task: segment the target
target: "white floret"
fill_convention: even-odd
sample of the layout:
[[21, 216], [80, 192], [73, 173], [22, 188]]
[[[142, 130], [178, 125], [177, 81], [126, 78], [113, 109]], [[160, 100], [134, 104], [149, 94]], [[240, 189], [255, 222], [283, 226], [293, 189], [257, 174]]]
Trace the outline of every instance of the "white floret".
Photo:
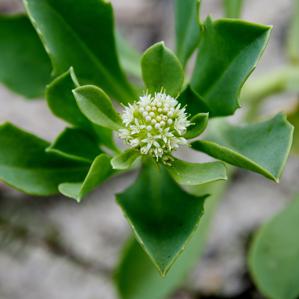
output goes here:
[[131, 147], [138, 149], [142, 155], [152, 155], [156, 160], [168, 165], [170, 165], [173, 160], [170, 154], [181, 145], [187, 145], [187, 140], [183, 137], [191, 123], [188, 119], [185, 109], [181, 107], [177, 100], [163, 92], [160, 92], [153, 95], [147, 94], [143, 96], [133, 104], [125, 107], [122, 117], [124, 128], [119, 130], [119, 136], [127, 144]]

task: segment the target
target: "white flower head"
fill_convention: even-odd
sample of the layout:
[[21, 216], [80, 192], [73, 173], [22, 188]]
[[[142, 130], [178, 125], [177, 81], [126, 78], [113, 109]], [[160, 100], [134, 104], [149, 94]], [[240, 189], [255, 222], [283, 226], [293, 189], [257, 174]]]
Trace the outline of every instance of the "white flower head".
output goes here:
[[128, 145], [133, 148], [135, 148], [143, 155], [149, 155], [164, 163], [170, 165], [172, 160], [171, 153], [177, 149], [181, 145], [186, 145], [187, 141], [183, 136], [191, 124], [186, 113], [185, 108], [182, 108], [177, 100], [163, 92], [160, 92], [153, 95], [149, 94], [142, 96], [139, 100], [125, 107], [122, 117], [124, 128], [119, 130], [119, 137]]

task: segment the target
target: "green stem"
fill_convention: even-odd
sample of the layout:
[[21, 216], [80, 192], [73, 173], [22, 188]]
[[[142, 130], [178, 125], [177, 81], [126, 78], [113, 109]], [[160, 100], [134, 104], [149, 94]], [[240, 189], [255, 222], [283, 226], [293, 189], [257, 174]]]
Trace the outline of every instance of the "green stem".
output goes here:
[[290, 26], [289, 35], [288, 33], [287, 50], [290, 61], [294, 64], [299, 64], [299, 0], [293, 0], [293, 17]]
[[223, 0], [224, 2], [225, 17], [230, 18], [240, 18], [242, 10], [243, 4], [243, 0]]
[[246, 120], [249, 121], [254, 120], [258, 116], [258, 112], [263, 102], [270, 96], [284, 92], [289, 91], [295, 92], [299, 92], [299, 67], [288, 66], [282, 68], [277, 71], [270, 74], [265, 75], [247, 83], [244, 87], [241, 96], [241, 104], [248, 106], [249, 110], [246, 116]]

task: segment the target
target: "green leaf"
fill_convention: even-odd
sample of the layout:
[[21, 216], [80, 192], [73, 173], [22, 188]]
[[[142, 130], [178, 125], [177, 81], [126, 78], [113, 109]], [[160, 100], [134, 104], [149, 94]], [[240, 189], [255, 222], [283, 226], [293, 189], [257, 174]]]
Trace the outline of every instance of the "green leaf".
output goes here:
[[118, 113], [114, 109], [111, 100], [103, 90], [95, 86], [90, 85], [79, 87], [73, 90], [73, 93], [76, 99], [79, 108], [84, 115], [93, 123], [100, 126], [110, 129], [114, 130], [118, 130], [121, 126], [122, 122], [120, 117]]
[[192, 54], [197, 47], [199, 42], [200, 30], [199, 18], [200, 2], [199, 0], [187, 0], [183, 1], [179, 0], [175, 0], [175, 16], [176, 42], [176, 52], [178, 57], [183, 65], [185, 65]]
[[66, 128], [57, 138], [46, 150], [50, 153], [54, 153], [67, 158], [85, 162], [92, 163], [95, 157], [101, 153], [101, 151], [97, 143], [93, 137], [85, 131], [81, 129], [77, 128]]
[[138, 78], [141, 78], [142, 74], [141, 73], [141, 65], [140, 67], [141, 54], [128, 43], [127, 40], [118, 33], [117, 35], [116, 33], [116, 43], [117, 49], [119, 56], [120, 62], [122, 66], [128, 73], [129, 74]]
[[113, 150], [115, 149], [111, 130], [93, 124], [83, 115], [78, 106], [75, 98], [72, 92], [72, 90], [78, 87], [79, 83], [76, 77], [72, 68], [71, 69], [57, 78], [49, 85], [46, 90], [46, 98], [48, 102], [49, 107], [54, 115], [69, 123], [76, 127], [82, 128], [86, 130], [92, 134], [96, 135], [98, 140], [100, 144], [104, 145]]
[[117, 195], [117, 200], [129, 222], [139, 242], [160, 272], [164, 277], [176, 259], [181, 253], [197, 227], [203, 212], [203, 206], [206, 196], [198, 197], [193, 196], [183, 191], [172, 179], [164, 168], [160, 168], [151, 161], [152, 164], [145, 164], [136, 182], [123, 193]]
[[276, 216], [268, 223], [263, 226], [256, 235], [250, 249], [249, 256], [249, 264], [251, 273], [259, 289], [267, 298], [276, 299], [296, 299], [299, 295], [299, 242], [297, 229], [299, 225], [299, 196], [286, 209]]
[[22, 95], [28, 98], [35, 98], [43, 96], [46, 84], [50, 81], [51, 67], [50, 61], [36, 33], [29, 20], [26, 16], [18, 15], [20, 16], [0, 16], [0, 81], [13, 91]]
[[90, 128], [90, 124], [88, 120], [84, 116], [79, 109], [77, 105], [74, 97], [71, 90], [80, 86], [80, 85], [72, 67], [68, 71], [61, 75], [50, 83], [47, 87], [46, 92], [46, 97], [49, 107], [54, 115], [63, 120], [75, 126], [87, 128]]
[[224, 1], [225, 15], [228, 18], [240, 18], [242, 10], [243, 4], [243, 0], [222, 0]]
[[130, 168], [132, 165], [140, 155], [140, 153], [135, 149], [129, 149], [115, 156], [111, 161], [111, 162], [113, 169], [121, 170], [125, 170]]
[[146, 86], [151, 93], [160, 91], [164, 89], [166, 93], [174, 97], [178, 96], [181, 91], [183, 85], [184, 79], [184, 74], [183, 69], [177, 57], [164, 44], [164, 42], [161, 42], [154, 45], [147, 49], [143, 55], [141, 62], [143, 78]]
[[278, 115], [267, 121], [256, 124], [241, 127], [235, 126], [229, 124], [218, 126], [213, 139], [208, 141], [199, 140], [192, 143], [192, 147], [213, 157], [239, 167], [244, 168], [259, 173], [268, 178], [278, 182], [286, 162], [292, 142], [293, 128], [282, 114]]
[[224, 163], [220, 162], [202, 163], [192, 163], [176, 159], [172, 162], [172, 166], [167, 167], [167, 169], [176, 182], [182, 185], [190, 186], [194, 186], [214, 182], [220, 180], [227, 180], [226, 169]]
[[122, 102], [126, 102], [135, 98], [135, 94], [124, 75], [119, 65], [114, 37], [114, 28], [113, 11], [111, 3], [105, 0], [76, 0], [76, 5], [70, 0], [24, 0], [25, 7], [33, 24], [40, 36], [51, 59], [53, 68], [54, 75], [57, 76], [66, 71], [72, 66], [75, 69], [79, 79], [85, 84], [92, 84], [97, 85], [104, 89], [111, 96]]
[[102, 155], [97, 156], [93, 162], [86, 177], [83, 182], [77, 183], [63, 183], [59, 185], [59, 190], [62, 194], [66, 196], [74, 199], [79, 203], [86, 195], [92, 191], [108, 178], [115, 173], [111, 167], [111, 158], [105, 154], [100, 154]]
[[53, 195], [58, 193], [58, 185], [63, 182], [68, 181], [80, 182], [85, 176], [88, 170], [88, 164], [81, 162], [63, 158], [46, 152], [49, 143], [35, 136], [21, 130], [9, 123], [0, 126], [0, 180], [13, 187], [23, 192], [34, 195], [44, 196]]
[[180, 287], [185, 279], [188, 272], [197, 264], [200, 257], [204, 250], [212, 218], [226, 186], [225, 182], [211, 183], [204, 189], [202, 185], [198, 189], [198, 194], [203, 194], [210, 193], [212, 194], [206, 202], [205, 207], [205, 212], [194, 235], [189, 244], [170, 270], [166, 277], [161, 277], [157, 272], [150, 260], [137, 241], [133, 240], [126, 246], [116, 273], [116, 283], [121, 299], [164, 299], [171, 295], [176, 289]]
[[265, 48], [269, 38], [271, 27], [254, 24], [239, 20], [232, 20], [226, 19], [213, 21], [209, 17], [203, 26], [196, 64], [192, 78], [191, 85], [194, 92], [198, 94], [209, 108], [210, 116], [224, 116], [233, 114], [239, 106], [238, 100], [241, 89], [244, 83], [255, 67], [259, 59]]
[[296, 154], [297, 155], [299, 155], [299, 100], [295, 108], [287, 117], [289, 122], [293, 125], [295, 129], [294, 131], [294, 135], [292, 147], [292, 152]]
[[209, 114], [207, 113], [199, 113], [197, 114], [191, 118], [191, 125], [188, 129], [184, 137], [188, 139], [196, 138], [197, 137], [204, 132], [208, 124], [209, 116]]
[[183, 106], [186, 108], [187, 113], [193, 116], [199, 113], [199, 112], [204, 113], [202, 112], [208, 113], [210, 109], [209, 108], [205, 103], [201, 97], [193, 91], [190, 85], [188, 85], [180, 95], [178, 98], [178, 100], [181, 104]]
[[298, 66], [299, 62], [299, 0], [293, 0], [293, 16], [292, 21], [290, 25], [290, 28], [288, 36], [288, 49], [287, 47], [289, 57], [292, 63], [297, 64]]

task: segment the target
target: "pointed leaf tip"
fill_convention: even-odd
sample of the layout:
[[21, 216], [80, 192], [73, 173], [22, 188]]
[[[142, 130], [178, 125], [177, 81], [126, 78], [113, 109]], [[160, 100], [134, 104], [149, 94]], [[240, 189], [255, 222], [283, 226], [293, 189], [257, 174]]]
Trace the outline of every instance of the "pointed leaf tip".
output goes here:
[[92, 163], [95, 157], [101, 153], [101, 151], [95, 138], [95, 136], [93, 136], [84, 130], [77, 128], [67, 128], [63, 130], [63, 131], [45, 151], [59, 155], [63, 157], [85, 162]]
[[235, 19], [222, 19], [214, 21], [211, 18], [207, 18], [202, 31], [195, 68], [192, 76], [191, 85], [192, 88], [204, 102], [208, 106], [211, 117], [232, 115], [240, 107], [239, 102], [239, 96], [244, 83], [255, 68], [259, 59], [264, 51], [269, 39], [270, 27]]
[[239, 167], [247, 169], [260, 174], [276, 182], [278, 182], [284, 168], [292, 144], [293, 128], [283, 114], [278, 114], [270, 120], [255, 124], [244, 126], [234, 126], [223, 122], [218, 126], [213, 139], [209, 140], [200, 140], [192, 143], [192, 148], [205, 153], [215, 158]]
[[81, 128], [85, 130], [95, 137], [99, 144], [107, 147], [110, 149], [115, 150], [115, 145], [113, 139], [111, 130], [94, 124], [89, 121], [83, 114], [80, 110], [78, 106], [75, 98], [72, 92], [72, 90], [78, 87], [78, 83], [76, 78], [74, 74], [72, 76], [72, 72], [73, 71], [69, 70], [62, 74], [51, 82], [47, 87], [46, 92], [46, 97], [49, 107], [54, 115], [72, 125]]
[[184, 249], [197, 227], [203, 212], [203, 208], [204, 202], [207, 196], [196, 197], [185, 192], [176, 184], [163, 167], [159, 168], [155, 165], [151, 164], [146, 164], [143, 168], [136, 182], [130, 187], [122, 193], [118, 194], [116, 198], [133, 230], [138, 241], [141, 245], [159, 271], [162, 276], [165, 276], [171, 266]]
[[84, 180], [80, 182], [69, 182], [63, 183], [59, 185], [59, 191], [65, 196], [74, 199], [78, 202], [81, 202], [83, 198], [115, 173], [111, 166], [111, 158], [105, 154], [101, 154], [95, 158]]
[[83, 162], [71, 160], [67, 158], [47, 153], [46, 149], [49, 145], [49, 143], [8, 123], [4, 123], [0, 128], [0, 180], [21, 191], [28, 194], [42, 196], [47, 196], [57, 194], [58, 190], [57, 186], [66, 180], [80, 181], [86, 174], [88, 170], [88, 164]]

